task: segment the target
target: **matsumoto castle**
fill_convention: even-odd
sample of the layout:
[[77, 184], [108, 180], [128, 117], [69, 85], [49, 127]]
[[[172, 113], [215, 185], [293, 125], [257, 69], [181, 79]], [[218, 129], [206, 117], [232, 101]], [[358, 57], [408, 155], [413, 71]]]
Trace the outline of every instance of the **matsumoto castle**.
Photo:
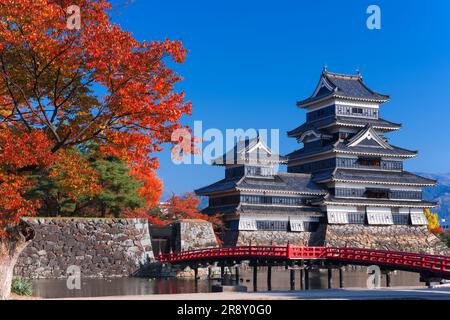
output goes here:
[[[415, 243], [435, 241], [427, 230], [427, 221], [423, 209], [436, 207], [434, 203], [422, 200], [422, 188], [435, 185], [436, 181], [419, 176], [404, 170], [403, 161], [417, 156], [417, 151], [409, 150], [390, 144], [385, 134], [401, 129], [401, 125], [382, 118], [381, 105], [389, 101], [390, 97], [372, 90], [365, 84], [361, 75], [349, 75], [332, 73], [324, 69], [319, 82], [312, 96], [296, 104], [307, 112], [306, 122], [288, 133], [289, 137], [297, 139], [300, 148], [285, 156], [274, 154], [260, 138], [242, 141], [220, 158], [215, 160], [213, 164], [225, 167], [225, 179], [195, 191], [198, 195], [209, 197], [209, 207], [204, 210], [205, 214], [223, 213], [228, 229], [224, 238], [227, 245], [246, 245], [250, 243], [271, 244], [283, 244], [287, 242], [300, 245], [328, 245], [376, 247], [406, 249]], [[279, 164], [287, 165], [287, 173], [274, 173], [274, 167]]]

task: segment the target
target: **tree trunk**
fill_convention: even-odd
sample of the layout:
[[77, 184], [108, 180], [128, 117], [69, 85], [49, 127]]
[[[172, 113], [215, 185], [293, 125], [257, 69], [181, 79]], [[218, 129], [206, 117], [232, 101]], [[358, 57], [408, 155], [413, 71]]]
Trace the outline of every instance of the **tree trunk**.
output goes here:
[[7, 231], [8, 236], [5, 238], [0, 238], [0, 301], [9, 298], [11, 291], [11, 286], [13, 275], [13, 270], [19, 256], [28, 244], [34, 239], [35, 233], [34, 229], [26, 222], [22, 220], [17, 226], [13, 227]]

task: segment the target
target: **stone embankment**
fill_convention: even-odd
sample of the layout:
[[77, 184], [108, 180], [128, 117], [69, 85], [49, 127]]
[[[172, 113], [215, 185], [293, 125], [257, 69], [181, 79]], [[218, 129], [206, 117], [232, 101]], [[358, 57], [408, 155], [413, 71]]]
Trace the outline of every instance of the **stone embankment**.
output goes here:
[[36, 229], [36, 237], [20, 256], [15, 269], [15, 275], [33, 279], [51, 279], [66, 278], [68, 268], [72, 266], [79, 267], [82, 277], [92, 278], [105, 277], [121, 277], [139, 274], [148, 263], [154, 259], [147, 220], [143, 219], [62, 219], [53, 218], [49, 219], [30, 219], [26, 220]]
[[376, 226], [354, 225], [328, 225], [326, 233], [326, 244], [332, 247], [348, 247], [387, 250], [409, 252], [421, 253], [439, 255], [450, 255], [450, 249], [436, 236], [430, 232], [426, 226], [403, 226], [399, 225], [391, 226]]

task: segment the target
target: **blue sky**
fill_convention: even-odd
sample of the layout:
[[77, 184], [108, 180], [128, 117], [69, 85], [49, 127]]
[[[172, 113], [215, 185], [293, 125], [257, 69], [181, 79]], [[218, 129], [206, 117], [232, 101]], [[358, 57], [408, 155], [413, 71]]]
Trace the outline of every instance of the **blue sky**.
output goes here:
[[[182, 120], [190, 126], [194, 120], [202, 120], [204, 128], [255, 128], [280, 129], [280, 151], [286, 155], [300, 146], [293, 140], [288, 138], [285, 133], [305, 121], [305, 112], [295, 107], [295, 102], [309, 96], [315, 88], [323, 65], [327, 65], [330, 72], [353, 73], [359, 67], [367, 84], [374, 90], [391, 95], [392, 101], [382, 107], [382, 117], [404, 125], [404, 129], [389, 135], [392, 144], [420, 151], [418, 158], [406, 161], [406, 168], [411, 171], [434, 172], [450, 172], [450, 81], [450, 0], [422, 1], [331, 1], [327, 0], [311, 1], [217, 0], [213, 1], [151, 0], [133, 0], [131, 4], [114, 12], [114, 20], [141, 40], [155, 40], [167, 38], [182, 40], [189, 51], [185, 64], [175, 68], [185, 79], [179, 86], [193, 104], [193, 116]], [[213, 182], [223, 177], [223, 169], [202, 165], [173, 165], [168, 151], [160, 153], [161, 168], [158, 173], [164, 182], [166, 192], [184, 193]], [[366, 8], [374, 3], [381, 8], [381, 30], [368, 30]]]

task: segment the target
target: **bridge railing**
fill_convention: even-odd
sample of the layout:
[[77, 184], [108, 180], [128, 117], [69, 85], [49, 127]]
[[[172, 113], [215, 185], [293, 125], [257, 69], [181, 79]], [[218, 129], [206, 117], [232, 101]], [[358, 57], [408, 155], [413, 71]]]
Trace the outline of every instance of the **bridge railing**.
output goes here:
[[372, 249], [350, 248], [312, 247], [293, 246], [288, 245], [286, 246], [246, 246], [223, 248], [211, 248], [196, 250], [192, 250], [158, 256], [158, 261], [172, 263], [208, 260], [231, 259], [241, 260], [254, 258], [283, 260], [320, 259], [334, 260], [340, 262], [369, 264], [380, 265], [435, 272], [442, 274], [450, 275], [450, 257], [446, 256], [438, 256], [425, 254], [378, 250]]
[[177, 253], [172, 253], [158, 256], [158, 260], [162, 262], [172, 262], [170, 263], [185, 261], [214, 259], [221, 258], [263, 258], [279, 258], [277, 259], [287, 258], [287, 248], [284, 246], [241, 246], [239, 247], [209, 248], [197, 250], [190, 250]]
[[425, 254], [378, 250], [372, 249], [348, 248], [325, 248], [325, 259], [352, 262], [372, 263], [379, 265], [386, 265], [405, 268], [430, 270], [430, 271], [450, 274], [450, 257]]
[[295, 246], [287, 246], [287, 258], [290, 259], [325, 259], [326, 249], [328, 248], [322, 247], [315, 247]]

